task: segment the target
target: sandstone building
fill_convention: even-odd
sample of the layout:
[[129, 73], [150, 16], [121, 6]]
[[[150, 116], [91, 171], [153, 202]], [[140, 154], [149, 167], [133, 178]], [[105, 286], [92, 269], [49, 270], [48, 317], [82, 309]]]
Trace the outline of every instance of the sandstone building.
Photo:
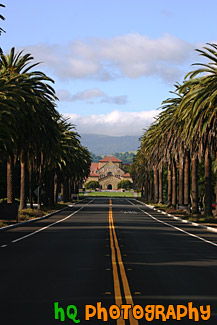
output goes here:
[[133, 182], [131, 177], [129, 173], [125, 173], [125, 172], [122, 168], [122, 161], [111, 155], [108, 155], [97, 163], [91, 163], [89, 176], [86, 182], [93, 181], [98, 181], [102, 190], [117, 190], [118, 188], [117, 184], [122, 180], [128, 180], [132, 182]]

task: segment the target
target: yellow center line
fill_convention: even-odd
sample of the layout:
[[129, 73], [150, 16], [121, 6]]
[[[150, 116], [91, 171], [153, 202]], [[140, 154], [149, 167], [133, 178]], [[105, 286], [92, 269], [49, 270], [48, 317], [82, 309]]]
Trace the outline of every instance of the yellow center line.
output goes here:
[[[122, 299], [120, 287], [120, 284], [118, 274], [116, 259], [115, 254], [114, 239], [113, 241], [112, 230], [111, 222], [112, 214], [111, 206], [109, 209], [109, 220], [110, 238], [111, 256], [112, 261], [113, 279], [114, 283], [114, 287], [115, 301], [116, 305], [120, 307], [123, 304]], [[122, 319], [124, 318], [122, 317], [117, 320], [117, 324], [120, 325], [124, 325], [125, 323], [126, 322]]]
[[[112, 201], [110, 198], [109, 217], [110, 241], [112, 257], [113, 278], [114, 282], [114, 287], [115, 299], [116, 305], [120, 306], [122, 303], [122, 299], [120, 285], [120, 280], [122, 281], [126, 303], [131, 305], [133, 308], [134, 304], [133, 299], [131, 294], [130, 289], [125, 270], [120, 251], [114, 225], [112, 209], [111, 204], [112, 206]], [[129, 312], [129, 317], [130, 325], [137, 325], [139, 324], [137, 320], [133, 317], [132, 312]], [[121, 318], [117, 320], [117, 324], [120, 325], [125, 324], [125, 322], [122, 314], [122, 318]], [[119, 281], [119, 278], [117, 268], [117, 261], [119, 266], [121, 278]], [[117, 260], [116, 262], [115, 250], [116, 248], [117, 256]]]

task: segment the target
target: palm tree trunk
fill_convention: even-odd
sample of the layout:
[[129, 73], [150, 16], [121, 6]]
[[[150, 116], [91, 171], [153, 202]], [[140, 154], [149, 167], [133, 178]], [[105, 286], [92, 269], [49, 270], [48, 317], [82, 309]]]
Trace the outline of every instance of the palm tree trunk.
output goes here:
[[57, 204], [58, 200], [58, 177], [57, 173], [55, 173], [54, 178], [54, 203]]
[[149, 183], [146, 181], [143, 185], [144, 190], [145, 194], [144, 193], [145, 202], [148, 202], [149, 188]]
[[153, 179], [153, 171], [150, 172], [149, 187], [149, 202], [153, 203], [154, 201], [154, 189], [153, 182], [154, 184]]
[[49, 171], [48, 170], [44, 177], [45, 178], [44, 181], [44, 186], [45, 192], [43, 196], [43, 202], [44, 206], [48, 206], [49, 205], [50, 189], [50, 181], [51, 177], [49, 176], [51, 176]]
[[216, 182], [216, 216], [217, 214], [217, 180]]
[[159, 179], [158, 170], [155, 166], [154, 171], [154, 203], [158, 203], [159, 195]]
[[54, 175], [53, 171], [51, 171], [50, 184], [50, 203], [52, 207], [54, 204]]
[[[217, 214], [217, 178], [216, 180], [216, 216]], [[216, 163], [217, 161], [217, 150], [216, 152]]]
[[43, 156], [43, 152], [41, 152], [41, 156], [39, 168], [39, 184], [38, 199], [38, 209], [41, 209], [41, 197], [42, 181], [42, 174], [43, 162], [44, 158]]
[[192, 158], [192, 213], [199, 213], [198, 204], [198, 158], [196, 154], [194, 154]]
[[63, 202], [65, 203], [69, 201], [69, 182], [67, 177], [65, 176], [63, 180]]
[[144, 188], [142, 184], [141, 189], [141, 196], [143, 199], [144, 195]]
[[159, 202], [158, 200], [159, 204], [163, 204], [163, 168], [161, 163], [159, 170]]
[[21, 152], [20, 159], [21, 172], [20, 181], [20, 203], [19, 210], [23, 210], [24, 209], [26, 205], [25, 188], [25, 177], [26, 161], [24, 152]]
[[179, 176], [178, 193], [179, 193], [178, 200], [179, 205], [183, 205], [184, 203], [184, 166], [183, 157], [180, 157], [179, 164]]
[[29, 194], [30, 208], [33, 209], [33, 199], [32, 195], [33, 191], [33, 178], [32, 180], [33, 166], [31, 161], [29, 168]]
[[75, 194], [79, 194], [79, 181], [76, 181], [75, 184]]
[[167, 205], [170, 206], [171, 206], [172, 202], [172, 175], [171, 164], [168, 164], [168, 201]]
[[71, 199], [71, 193], [72, 195], [71, 190], [71, 182], [72, 182], [71, 178], [69, 178], [68, 183], [69, 195], [68, 193], [69, 198], [69, 202]]
[[212, 214], [212, 192], [211, 179], [212, 175], [211, 166], [212, 163], [210, 154], [208, 149], [207, 147], [205, 154], [205, 207], [204, 214], [207, 215], [211, 216]]
[[13, 178], [14, 168], [14, 164], [13, 160], [11, 156], [8, 156], [7, 163], [7, 203], [13, 203], [14, 201], [14, 193]]
[[188, 150], [185, 155], [184, 172], [184, 205], [188, 206], [190, 203], [190, 154]]
[[176, 163], [174, 158], [172, 165], [172, 207], [175, 208], [176, 208], [177, 200], [177, 177], [176, 173], [177, 169], [176, 168]]
[[61, 201], [63, 201], [64, 192], [64, 188], [62, 180], [60, 185], [61, 193]]

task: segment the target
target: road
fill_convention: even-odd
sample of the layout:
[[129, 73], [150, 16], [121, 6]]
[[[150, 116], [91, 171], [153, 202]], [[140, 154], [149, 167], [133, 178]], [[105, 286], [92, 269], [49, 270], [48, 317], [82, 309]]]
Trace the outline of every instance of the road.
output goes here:
[[[132, 325], [152, 323], [157, 324], [167, 323], [176, 324], [178, 316], [181, 324], [194, 324], [198, 315], [200, 323], [217, 324], [217, 234], [173, 219], [146, 206], [133, 199], [117, 198], [88, 198], [50, 217], [9, 230], [0, 233], [0, 273], [1, 277], [0, 294], [0, 324], [5, 325], [19, 324], [26, 325], [39, 325], [62, 324], [65, 316], [64, 324], [76, 324], [80, 319], [80, 324], [102, 324], [107, 323], [97, 317], [109, 315], [107, 324]], [[121, 304], [125, 306], [119, 319], [115, 320], [115, 312], [121, 311]], [[126, 305], [137, 306], [132, 315], [132, 307], [128, 313]], [[100, 313], [100, 302], [105, 309]], [[124, 320], [123, 311], [128, 319]], [[208, 306], [210, 304], [211, 311], [210, 316]], [[89, 316], [90, 320], [84, 320]]]

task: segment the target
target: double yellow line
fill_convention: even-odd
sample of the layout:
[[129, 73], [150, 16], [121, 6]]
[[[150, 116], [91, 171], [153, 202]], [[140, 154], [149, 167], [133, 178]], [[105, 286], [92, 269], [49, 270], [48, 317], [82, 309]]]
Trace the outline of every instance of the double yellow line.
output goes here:
[[[123, 302], [120, 285], [120, 281], [122, 284], [124, 293], [123, 297], [124, 297], [126, 302], [124, 302], [124, 304], [130, 304], [133, 308], [134, 304], [131, 293], [124, 266], [122, 259], [121, 252], [119, 247], [117, 238], [114, 225], [112, 209], [112, 199], [110, 199], [109, 216], [109, 222], [110, 242], [111, 254], [112, 266], [114, 286], [115, 301], [116, 305], [120, 307], [123, 303]], [[132, 312], [130, 310], [129, 315], [129, 319], [130, 325], [138, 325], [138, 321], [132, 316]], [[121, 315], [121, 316], [117, 321], [117, 325], [123, 325], [125, 324], [125, 320], [123, 319], [123, 315]], [[120, 278], [119, 280], [118, 267], [120, 271]]]

